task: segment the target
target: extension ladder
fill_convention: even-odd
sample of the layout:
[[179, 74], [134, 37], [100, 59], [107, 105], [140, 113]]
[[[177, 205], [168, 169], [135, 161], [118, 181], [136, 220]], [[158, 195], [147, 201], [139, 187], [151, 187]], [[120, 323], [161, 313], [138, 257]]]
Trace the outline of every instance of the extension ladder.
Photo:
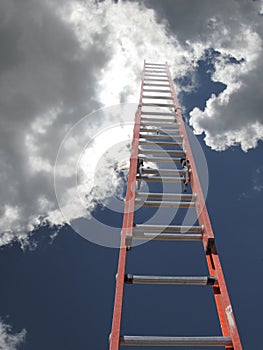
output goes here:
[[[110, 350], [118, 350], [120, 346], [137, 346], [141, 347], [166, 346], [174, 347], [182, 346], [194, 347], [198, 346], [223, 347], [238, 350], [242, 348], [222, 269], [216, 247], [212, 228], [206, 207], [200, 182], [176, 95], [172, 78], [167, 64], [148, 63], [144, 62], [139, 105], [135, 117], [135, 122], [125, 204], [119, 256], [111, 334], [109, 338]], [[124, 285], [125, 283], [134, 284], [208, 285], [212, 287], [218, 316], [223, 336], [192, 337], [164, 336], [138, 336], [120, 335]], [[135, 240], [153, 240], [172, 241], [202, 241], [209, 273], [209, 276], [186, 277], [182, 276], [151, 276], [126, 274], [125, 269], [127, 253]], [[134, 210], [137, 205], [152, 207], [179, 208], [195, 208], [198, 219], [198, 226], [153, 225], [139, 224], [134, 224]], [[185, 188], [190, 184], [192, 193], [145, 193], [139, 190], [140, 181], [159, 182], [181, 182]], [[144, 162], [164, 163], [169, 162], [177, 162], [181, 167], [175, 169], [163, 168], [154, 169], [143, 167]], [[149, 111], [149, 107], [154, 109]]]

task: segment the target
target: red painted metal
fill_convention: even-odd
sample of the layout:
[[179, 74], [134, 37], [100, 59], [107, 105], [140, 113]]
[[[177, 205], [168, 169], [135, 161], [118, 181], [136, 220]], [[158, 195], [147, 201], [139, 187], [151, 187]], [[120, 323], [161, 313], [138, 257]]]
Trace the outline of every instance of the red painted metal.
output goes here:
[[123, 299], [124, 281], [126, 258], [126, 237], [132, 235], [134, 219], [135, 196], [138, 155], [139, 137], [141, 114], [141, 107], [142, 103], [143, 89], [145, 65], [145, 60], [144, 64], [142, 76], [140, 99], [139, 105], [135, 117], [135, 124], [133, 133], [132, 148], [130, 160], [130, 164], [124, 210], [124, 216], [121, 234], [121, 238], [117, 273], [116, 278], [116, 283], [114, 307], [112, 325], [110, 337], [110, 350], [118, 350], [119, 348], [120, 331]]
[[[214, 241], [214, 236], [212, 226], [209, 217], [205, 202], [194, 159], [191, 149], [186, 130], [180, 109], [181, 108], [177, 108], [176, 112], [177, 114], [177, 120], [180, 124], [180, 132], [183, 137], [186, 156], [190, 164], [191, 173], [190, 177], [190, 181], [193, 193], [196, 193], [196, 208], [199, 224], [204, 226], [203, 245], [206, 252], [206, 258], [209, 272], [211, 276], [216, 276], [219, 284], [213, 287], [215, 301], [222, 330], [222, 334], [225, 336], [230, 336], [234, 347], [224, 347], [228, 349], [242, 350], [242, 346], [240, 340], [237, 327], [235, 320], [222, 269], [219, 258]], [[175, 91], [174, 85], [167, 63], [166, 64], [166, 69], [172, 93], [173, 100], [176, 107], [179, 107], [178, 101]], [[208, 249], [208, 242], [211, 242], [212, 246]]]

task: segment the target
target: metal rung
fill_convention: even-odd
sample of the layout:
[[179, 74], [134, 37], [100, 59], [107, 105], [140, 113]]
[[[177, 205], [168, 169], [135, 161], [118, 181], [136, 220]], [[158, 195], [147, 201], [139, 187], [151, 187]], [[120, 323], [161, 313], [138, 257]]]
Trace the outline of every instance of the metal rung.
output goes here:
[[182, 143], [180, 142], [167, 142], [163, 141], [159, 142], [153, 142], [149, 141], [139, 140], [139, 144], [144, 145], [150, 145], [148, 146], [152, 145], [165, 146], [182, 146]]
[[145, 67], [152, 66], [157, 66], [166, 67], [166, 65], [165, 64], [151, 63], [145, 63]]
[[171, 90], [166, 90], [152, 89], [143, 89], [144, 92], [149, 92], [164, 93], [171, 93]]
[[174, 124], [178, 125], [174, 116], [173, 115], [173, 119], [171, 118], [166, 118], [162, 117], [162, 118], [155, 117], [151, 118], [152, 117], [143, 117], [141, 118], [141, 122], [157, 122], [162, 124], [165, 123], [171, 123], [174, 127]]
[[176, 116], [176, 113], [172, 112], [160, 112], [162, 111], [155, 112], [143, 111], [142, 110], [141, 115], [150, 115], [165, 116]]
[[157, 135], [143, 134], [139, 134], [140, 138], [155, 140], [182, 140], [182, 136], [180, 135], [168, 136], [170, 135]]
[[149, 240], [168, 241], [201, 241], [203, 236], [203, 235], [199, 233], [197, 234], [190, 234], [192, 233], [180, 234], [182, 233], [176, 234], [172, 233], [168, 234], [145, 233], [141, 234], [137, 234], [132, 236], [132, 239], [137, 240]]
[[187, 233], [185, 232], [194, 233], [202, 233], [203, 231], [203, 227], [201, 226], [184, 226], [168, 225], [170, 226], [162, 225], [154, 225], [140, 224], [136, 224], [133, 229], [134, 233], [138, 232], [142, 232], [147, 233], [145, 232], [158, 233], [162, 233], [160, 232], [169, 233]]
[[155, 121], [150, 122], [146, 122], [145, 120], [146, 119], [142, 120], [140, 125], [143, 126], [148, 126], [165, 127], [172, 127], [172, 129], [177, 129], [175, 128], [174, 127], [174, 126], [178, 126], [179, 125], [175, 122], [171, 123], [167, 122], [153, 122]]
[[167, 74], [157, 74], [159, 73], [155, 74], [148, 74], [148, 71], [147, 73], [146, 71], [147, 74], [144, 74], [144, 78], [147, 80], [148, 80], [147, 77], [159, 77], [164, 78], [162, 77], [168, 78]]
[[135, 200], [135, 205], [137, 206], [141, 205], [147, 207], [153, 207], [176, 208], [194, 208], [195, 206], [195, 202], [190, 202], [172, 201], [143, 201]]
[[165, 157], [149, 157], [141, 156], [140, 159], [141, 157], [144, 161], [149, 162], [172, 162], [181, 163], [181, 158]]
[[146, 83], [145, 81], [152, 81], [161, 82], [165, 82], [169, 83], [169, 80], [167, 79], [163, 79], [149, 78], [146, 77], [144, 81], [144, 86]]
[[[185, 156], [185, 152], [180, 150], [169, 150], [151, 149], [143, 149], [139, 148], [139, 153], [142, 154], [150, 154], [163, 155], [167, 155], [167, 154], [171, 156]], [[156, 170], [159, 171], [160, 171], [160, 169]]]
[[146, 182], [182, 182], [186, 179], [183, 177], [162, 177], [158, 176], [160, 177], [141, 176], [137, 176], [138, 181], [139, 180], [142, 180]]
[[[151, 128], [152, 129], [148, 128], [142, 127], [140, 129], [141, 132], [158, 132], [156, 131], [163, 133], [171, 135], [178, 135], [179, 129], [177, 128], [170, 129], [154, 128], [155, 129]], [[175, 131], [173, 132], [170, 131]]]
[[146, 106], [159, 107], [168, 107], [175, 108], [175, 105], [173, 104], [157, 103], [142, 103], [142, 106]]
[[163, 87], [168, 87], [171, 85], [167, 84], [156, 84], [144, 82], [144, 86], [148, 86]]
[[151, 284], [174, 285], [212, 285], [216, 284], [217, 280], [214, 276], [179, 276], [147, 276], [127, 274], [125, 276], [125, 283], [130, 284]]
[[185, 175], [186, 171], [184, 170], [165, 169], [164, 169], [149, 169], [141, 168], [142, 174], [154, 174], [171, 175]]
[[144, 95], [143, 94], [142, 98], [147, 99], [162, 99], [173, 100], [173, 97], [167, 96], [156, 96], [148, 95], [150, 96]]
[[232, 346], [232, 342], [231, 337], [216, 336], [202, 337], [183, 337], [151, 336], [120, 336], [120, 345], [131, 346], [217, 346]]

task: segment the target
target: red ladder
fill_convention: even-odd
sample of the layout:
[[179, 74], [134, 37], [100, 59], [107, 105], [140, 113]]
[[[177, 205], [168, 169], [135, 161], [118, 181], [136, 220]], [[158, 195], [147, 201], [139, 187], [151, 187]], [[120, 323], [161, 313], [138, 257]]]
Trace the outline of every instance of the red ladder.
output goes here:
[[[126, 197], [120, 246], [112, 327], [110, 338], [110, 350], [118, 350], [120, 346], [202, 346], [223, 346], [227, 349], [241, 350], [242, 348], [222, 269], [216, 248], [214, 236], [197, 171], [184, 124], [171, 75], [167, 64], [144, 63], [139, 105], [136, 113]], [[120, 331], [123, 299], [124, 283], [149, 284], [167, 284], [212, 285], [217, 312], [222, 331], [222, 336], [193, 337], [131, 336], [121, 336]], [[145, 240], [149, 239], [178, 241], [176, 240], [202, 241], [206, 257], [209, 275], [204, 277], [148, 276], [125, 274], [126, 255], [134, 240]], [[188, 227], [182, 226], [147, 225], [134, 225], [134, 210], [136, 204], [155, 207], [176, 207], [182, 208], [195, 207], [198, 218], [199, 226]], [[181, 181], [186, 187], [189, 180], [193, 194], [159, 193], [144, 193], [136, 190], [136, 182], [142, 181], [166, 181], [170, 182]], [[145, 169], [141, 167], [143, 161], [164, 162], [182, 162], [182, 169], [178, 170], [166, 169]], [[158, 111], [145, 111], [144, 107], [158, 107]], [[139, 149], [141, 145], [146, 145], [152, 148]], [[142, 102], [148, 99], [155, 102]], [[159, 147], [169, 147], [169, 150], [165, 149]], [[155, 93], [150, 95], [145, 93]], [[159, 148], [154, 148], [157, 144]]]

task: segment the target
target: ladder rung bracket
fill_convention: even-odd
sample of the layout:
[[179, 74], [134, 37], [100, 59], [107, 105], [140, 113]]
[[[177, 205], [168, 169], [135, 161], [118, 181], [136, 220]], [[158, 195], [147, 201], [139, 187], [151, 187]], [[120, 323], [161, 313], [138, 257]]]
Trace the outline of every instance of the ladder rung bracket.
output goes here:
[[125, 283], [130, 284], [150, 284], [173, 285], [213, 285], [217, 283], [217, 279], [213, 276], [158, 276], [150, 276], [140, 275], [126, 274], [125, 277]]
[[142, 224], [138, 224], [134, 226], [133, 231], [134, 233], [138, 232], [142, 232], [147, 233], [145, 232], [155, 233], [157, 234], [161, 232], [168, 233], [203, 233], [203, 227], [201, 226], [185, 226], [171, 225], [167, 226], [163, 225], [154, 225]]
[[184, 234], [182, 233], [170, 233], [166, 234], [160, 233], [161, 234], [151, 233], [143, 233], [141, 234], [135, 234], [131, 237], [135, 240], [141, 240], [145, 241], [149, 240], [166, 241], [202, 241], [202, 239], [203, 235], [199, 233], [195, 234], [189, 233]]
[[232, 346], [232, 342], [231, 337], [216, 336], [202, 337], [180, 337], [146, 336], [120, 336], [120, 345], [133, 346], [192, 346], [219, 346]]
[[172, 162], [181, 163], [181, 158], [167, 157], [149, 157], [141, 155], [140, 158], [141, 158], [146, 162]]
[[137, 180], [142, 180], [146, 182], [182, 182], [186, 179], [183, 177], [159, 177], [161, 176], [155, 177], [148, 176], [144, 175], [146, 176], [137, 176]]
[[169, 96], [161, 96], [157, 95], [159, 96], [148, 95], [148, 96], [146, 95], [141, 96], [144, 98], [142, 99], [160, 99], [169, 100], [173, 100], [173, 98]]
[[173, 208], [194, 208], [196, 203], [194, 202], [190, 202], [172, 201], [149, 201], [141, 201], [135, 200], [135, 206], [139, 206], [141, 205], [145, 207], [154, 207]]

